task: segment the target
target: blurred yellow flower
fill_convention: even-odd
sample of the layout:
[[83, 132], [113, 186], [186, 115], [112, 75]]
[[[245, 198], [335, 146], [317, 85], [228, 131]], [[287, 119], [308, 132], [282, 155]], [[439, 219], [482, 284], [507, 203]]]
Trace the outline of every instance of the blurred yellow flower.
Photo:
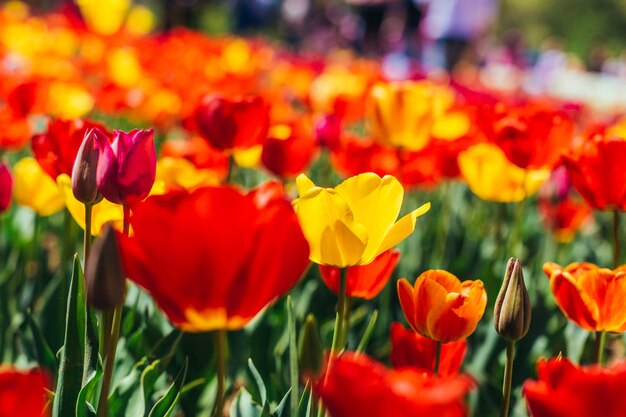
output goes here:
[[293, 202], [304, 233], [310, 245], [310, 260], [316, 263], [338, 267], [344, 267], [369, 264], [381, 253], [391, 248], [409, 236], [414, 230], [417, 217], [426, 213], [430, 208], [430, 203], [425, 204], [396, 221], [401, 209], [404, 193], [402, 185], [395, 177], [387, 175], [382, 178], [373, 173], [365, 173], [347, 179], [335, 188], [324, 188], [316, 186], [304, 173], [297, 177], [296, 183], [300, 197]]
[[216, 174], [212, 171], [207, 169], [198, 169], [190, 162], [184, 158], [168, 157], [163, 157], [157, 162], [155, 186], [150, 194], [164, 194], [167, 190], [176, 189], [183, 189], [192, 191], [199, 187], [219, 185], [220, 181]]
[[57, 185], [43, 170], [34, 158], [26, 157], [17, 162], [13, 168], [14, 188], [14, 198], [17, 204], [22, 206], [29, 207], [38, 214], [42, 216], [49, 216], [63, 209], [64, 205], [64, 198]]
[[125, 29], [134, 34], [143, 35], [150, 33], [156, 27], [156, 19], [154, 13], [150, 8], [140, 4], [132, 5], [125, 23]]
[[460, 113], [446, 114], [454, 103], [454, 93], [450, 88], [436, 84], [430, 81], [404, 81], [402, 82], [380, 82], [372, 87], [367, 105], [367, 121], [375, 140], [384, 145], [416, 151], [423, 149], [429, 142], [434, 133], [443, 139], [452, 140], [464, 135], [469, 128], [469, 120], [466, 115]]
[[107, 70], [109, 76], [113, 82], [122, 87], [129, 88], [138, 83], [142, 76], [142, 69], [137, 56], [135, 49], [130, 47], [122, 47], [111, 50], [108, 55], [107, 64]]
[[54, 116], [64, 119], [76, 119], [84, 116], [91, 111], [94, 105], [94, 98], [88, 91], [81, 86], [77, 84], [62, 82], [53, 82], [49, 87], [47, 104], [49, 113]]
[[550, 176], [550, 171], [546, 169], [538, 170], [525, 170], [516, 166], [507, 159], [505, 154], [498, 146], [488, 143], [479, 143], [462, 152], [458, 158], [459, 168], [471, 191], [483, 200], [502, 202], [518, 202], [535, 193], [539, 188]]
[[262, 145], [255, 145], [250, 148], [244, 149], [235, 149], [233, 152], [233, 156], [235, 161], [239, 167], [246, 168], [255, 168], [260, 164], [263, 147]]
[[[112, 222], [114, 227], [119, 230], [122, 230], [123, 222], [123, 209], [122, 205], [114, 204], [104, 199], [92, 207], [92, 225], [91, 232], [93, 236], [99, 235], [104, 225], [109, 222]], [[73, 194], [71, 183], [71, 179], [67, 174], [62, 174], [57, 177], [57, 182], [59, 187], [62, 192], [62, 196], [65, 200], [66, 207], [78, 225], [84, 230], [85, 226], [85, 208], [83, 203], [76, 200]]]
[[75, 0], [82, 14], [89, 29], [101, 35], [111, 35], [117, 32], [122, 25], [125, 19], [133, 0]]

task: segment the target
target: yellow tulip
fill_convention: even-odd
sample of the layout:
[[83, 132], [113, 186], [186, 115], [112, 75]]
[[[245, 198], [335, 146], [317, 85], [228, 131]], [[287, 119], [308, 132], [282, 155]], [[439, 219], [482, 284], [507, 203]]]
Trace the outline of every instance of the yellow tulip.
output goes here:
[[263, 145], [255, 145], [250, 148], [246, 149], [235, 149], [233, 152], [233, 156], [235, 161], [239, 167], [244, 168], [249, 168], [251, 169], [256, 167], [260, 164], [261, 160]]
[[539, 170], [526, 170], [518, 167], [510, 162], [504, 153], [498, 146], [488, 143], [479, 143], [462, 152], [458, 158], [459, 168], [471, 191], [483, 200], [502, 202], [518, 202], [538, 191], [539, 187], [550, 177], [550, 171], [545, 169]]
[[219, 185], [220, 181], [218, 177], [213, 171], [206, 169], [198, 169], [190, 162], [184, 158], [168, 157], [164, 157], [157, 162], [155, 186], [150, 194], [164, 194], [167, 190], [174, 189], [183, 189], [191, 191], [203, 186], [212, 186]]
[[378, 83], [372, 87], [367, 107], [367, 120], [373, 136], [375, 140], [384, 145], [417, 151], [426, 147], [434, 133], [449, 141], [455, 139], [466, 133], [469, 128], [469, 119], [463, 113], [457, 113], [442, 120], [442, 123], [436, 124], [437, 121], [445, 116], [454, 103], [454, 94], [451, 89], [441, 86], [429, 81], [406, 81], [398, 82]]
[[111, 35], [117, 32], [122, 25], [125, 19], [133, 0], [77, 0], [77, 4], [83, 16], [88, 27], [93, 31], [102, 35]]
[[17, 162], [13, 168], [14, 188], [14, 198], [17, 204], [23, 206], [30, 208], [41, 216], [49, 216], [63, 209], [64, 205], [64, 198], [57, 185], [43, 170], [34, 158], [26, 157]]
[[426, 213], [430, 208], [430, 203], [425, 204], [396, 221], [401, 209], [404, 193], [402, 185], [395, 177], [387, 175], [382, 178], [373, 173], [365, 173], [349, 178], [335, 188], [324, 188], [316, 186], [309, 178], [302, 174], [295, 179], [300, 197], [293, 202], [304, 233], [310, 245], [310, 259], [315, 263], [337, 267], [344, 267], [369, 264], [381, 253], [391, 248], [409, 236], [414, 230], [417, 217]]
[[[91, 234], [95, 236], [99, 235], [104, 225], [109, 222], [112, 222], [114, 227], [119, 230], [122, 230], [123, 222], [123, 209], [122, 205], [114, 204], [103, 198], [102, 201], [94, 205], [92, 209], [92, 219]], [[83, 203], [76, 200], [73, 194], [71, 183], [71, 179], [67, 174], [62, 174], [57, 177], [57, 182], [65, 200], [66, 207], [78, 225], [84, 230], [85, 228], [85, 208]]]

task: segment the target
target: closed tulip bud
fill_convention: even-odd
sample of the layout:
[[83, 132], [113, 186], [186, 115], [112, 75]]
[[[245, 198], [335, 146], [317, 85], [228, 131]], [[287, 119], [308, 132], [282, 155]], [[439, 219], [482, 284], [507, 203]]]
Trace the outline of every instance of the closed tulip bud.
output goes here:
[[494, 323], [496, 331], [503, 337], [510, 341], [515, 341], [519, 340], [525, 336], [529, 329], [531, 317], [531, 307], [529, 297], [524, 282], [522, 267], [519, 259], [511, 258], [507, 264], [504, 280], [496, 301], [494, 309]]
[[5, 162], [1, 162], [0, 165], [0, 213], [6, 211], [10, 205], [12, 197], [13, 181], [9, 168]]
[[306, 377], [319, 375], [322, 369], [323, 361], [323, 349], [318, 329], [317, 321], [313, 314], [309, 314], [306, 318], [305, 322], [300, 334], [298, 350], [299, 354], [299, 364], [302, 374]]
[[91, 249], [85, 268], [85, 274], [87, 297], [89, 303], [93, 306], [101, 310], [107, 310], [112, 309], [122, 303], [124, 299], [125, 287], [125, 275], [122, 264], [116, 233], [111, 225], [107, 224], [104, 228], [102, 235], [95, 240]]
[[[91, 129], [86, 132], [82, 143], [77, 153], [72, 172], [72, 189], [74, 197], [79, 201], [85, 204], [95, 204], [102, 200], [102, 196], [99, 191], [97, 185], [96, 177], [99, 154], [99, 148], [97, 143], [96, 136], [103, 135], [98, 129]], [[105, 136], [102, 140], [108, 140]]]
[[152, 129], [145, 130], [141, 129], [129, 132], [115, 131], [112, 143], [103, 135], [97, 135], [96, 139], [100, 151], [97, 170], [97, 182], [99, 190], [106, 199], [116, 204], [126, 204], [136, 201], [141, 201], [147, 197], [154, 183], [156, 174], [156, 152], [154, 142], [154, 133]]

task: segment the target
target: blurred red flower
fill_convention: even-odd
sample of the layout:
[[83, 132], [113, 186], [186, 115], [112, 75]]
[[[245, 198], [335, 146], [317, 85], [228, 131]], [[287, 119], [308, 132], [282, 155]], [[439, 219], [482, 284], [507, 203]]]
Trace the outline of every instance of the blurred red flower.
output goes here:
[[163, 157], [178, 157], [183, 158], [189, 161], [198, 169], [209, 169], [215, 172], [221, 180], [225, 178], [228, 172], [228, 168], [229, 164], [228, 157], [225, 153], [213, 147], [205, 140], [198, 136], [192, 136], [183, 140], [168, 140], [163, 143], [160, 149], [160, 155]]
[[626, 138], [600, 133], [592, 133], [578, 146], [570, 150], [563, 158], [563, 162], [568, 171], [573, 185], [586, 201], [593, 207], [600, 210], [611, 209], [617, 209], [622, 210], [626, 209], [626, 171], [623, 166], [626, 159]]
[[67, 120], [55, 119], [48, 122], [47, 132], [33, 135], [31, 146], [33, 154], [44, 171], [55, 180], [61, 174], [71, 175], [75, 159], [86, 132], [90, 129], [97, 127], [105, 136], [110, 136], [105, 127], [98, 123], [87, 120]]
[[[437, 341], [424, 337], [413, 331], [405, 329], [402, 324], [395, 322], [391, 326], [391, 341], [392, 347], [390, 358], [394, 368], [412, 367], [424, 372], [433, 373], [436, 359]], [[458, 374], [462, 365], [465, 355], [467, 347], [467, 341], [464, 339], [459, 341], [443, 344], [441, 348], [440, 363], [438, 373], [439, 376], [450, 376]]]
[[0, 150], [20, 150], [25, 146], [30, 138], [32, 130], [27, 118], [15, 115], [10, 109], [9, 107], [0, 107]]
[[463, 417], [467, 415], [464, 398], [473, 387], [473, 380], [467, 375], [435, 378], [421, 371], [409, 368], [390, 370], [366, 356], [347, 353], [334, 359], [330, 372], [320, 378], [316, 391], [328, 409], [332, 417], [424, 417], [428, 416], [447, 417]]
[[533, 417], [586, 417], [598, 415], [605, 417], [622, 417], [626, 408], [626, 362], [621, 362], [605, 368], [595, 365], [584, 367], [580, 367], [573, 364], [567, 359], [558, 357], [550, 360], [540, 360], [537, 365], [538, 381], [528, 380], [523, 385], [522, 392]]
[[206, 98], [196, 110], [196, 121], [199, 132], [214, 147], [221, 150], [246, 149], [256, 145], [263, 144], [267, 138], [270, 120], [269, 115], [269, 107], [262, 97], [254, 96], [235, 98], [229, 98], [217, 95], [213, 95]]
[[[381, 254], [371, 263], [366, 265], [349, 267], [347, 274], [347, 283], [346, 292], [349, 297], [371, 299], [380, 293], [389, 280], [399, 260], [399, 250], [387, 250]], [[321, 276], [325, 284], [333, 291], [339, 293], [340, 272], [340, 268], [323, 265], [319, 265]]]
[[44, 411], [47, 400], [47, 394], [46, 390], [49, 384], [47, 376], [41, 371], [37, 369], [33, 369], [29, 371], [21, 371], [8, 366], [0, 366], [0, 417], [11, 417], [15, 416], [26, 417], [40, 417], [44, 415]]
[[301, 119], [291, 123], [274, 126], [270, 129], [268, 138], [263, 147], [261, 158], [263, 165], [271, 172], [275, 175], [282, 178], [294, 177], [306, 170], [312, 159], [317, 148], [317, 144], [315, 140], [312, 136], [312, 126], [306, 121]]
[[240, 329], [267, 305], [290, 289], [299, 280], [309, 263], [309, 249], [292, 206], [275, 183], [268, 183], [245, 195], [230, 187], [201, 188], [190, 194], [182, 192], [150, 197], [144, 202], [133, 206], [130, 222], [135, 235], [129, 238], [120, 235], [124, 266], [129, 278], [152, 294], [156, 301], [174, 324], [183, 330], [200, 332], [218, 329]]
[[13, 182], [12, 176], [8, 166], [3, 160], [0, 164], [0, 213], [6, 211], [9, 207], [11, 203], [12, 198]]

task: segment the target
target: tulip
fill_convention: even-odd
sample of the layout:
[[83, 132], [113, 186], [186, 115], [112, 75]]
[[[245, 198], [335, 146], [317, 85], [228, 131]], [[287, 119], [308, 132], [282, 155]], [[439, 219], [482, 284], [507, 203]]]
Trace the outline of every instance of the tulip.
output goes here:
[[196, 111], [196, 120], [199, 132], [214, 147], [221, 150], [246, 149], [256, 145], [262, 145], [266, 140], [269, 127], [269, 107], [262, 98], [255, 96], [231, 99], [219, 96], [210, 96], [205, 99]]
[[578, 231], [588, 223], [593, 221], [592, 210], [587, 203], [578, 198], [568, 195], [562, 200], [555, 202], [548, 197], [540, 196], [537, 207], [542, 220], [545, 226], [551, 231], [558, 242], [565, 243], [572, 241]]
[[316, 391], [328, 409], [331, 416], [340, 417], [382, 417], [427, 416], [463, 417], [467, 415], [464, 398], [473, 387], [473, 380], [465, 375], [442, 378], [434, 378], [419, 370], [408, 368], [388, 370], [382, 365], [363, 355], [356, 355], [347, 353], [335, 359], [331, 371], [320, 378]]
[[96, 134], [96, 138], [100, 151], [97, 172], [97, 182], [99, 190], [105, 198], [114, 203], [126, 205], [132, 202], [140, 201], [147, 197], [154, 183], [156, 171], [156, 154], [153, 137], [153, 130], [134, 130], [128, 133], [116, 130], [111, 144], [104, 135]]
[[199, 332], [219, 329], [228, 330], [242, 328], [269, 303], [284, 293], [298, 281], [308, 264], [308, 246], [292, 208], [284, 195], [272, 196], [259, 191], [245, 195], [229, 187], [201, 188], [189, 194], [182, 192], [150, 197], [144, 203], [133, 205], [133, 214], [130, 220], [134, 233], [130, 238], [120, 236], [124, 268], [129, 278], [150, 292], [174, 325], [186, 331]]
[[487, 295], [481, 280], [459, 282], [458, 278], [449, 272], [441, 270], [430, 270], [421, 274], [417, 279], [413, 288], [405, 278], [398, 281], [397, 288], [401, 306], [404, 314], [410, 326], [419, 334], [443, 343], [457, 341], [467, 337], [475, 331], [478, 322], [483, 316], [487, 301]]
[[22, 149], [27, 143], [32, 133], [32, 129], [27, 118], [18, 116], [12, 113], [8, 107], [0, 107], [0, 150], [12, 150], [16, 151]]
[[531, 306], [527, 291], [525, 286], [522, 268], [519, 259], [510, 258], [507, 264], [505, 276], [499, 293], [496, 300], [494, 310], [494, 324], [496, 331], [508, 341], [515, 341], [519, 340], [525, 336], [529, 330], [531, 315]]
[[549, 278], [551, 289], [557, 304], [566, 317], [574, 322], [584, 329], [592, 331], [606, 331], [620, 333], [626, 331], [626, 306], [621, 300], [626, 299], [626, 265], [613, 270], [599, 267], [593, 264], [584, 262], [577, 262], [564, 267], [554, 263], [546, 263], [543, 267], [544, 271]]
[[334, 114], [330, 114], [322, 117], [315, 121], [315, 126], [316, 140], [319, 145], [333, 151], [337, 149], [340, 146], [342, 121], [338, 115]]
[[268, 138], [263, 147], [261, 158], [263, 164], [270, 172], [279, 177], [284, 178], [293, 177], [303, 172], [310, 163], [317, 149], [315, 140], [311, 137], [310, 126], [303, 122], [298, 123], [284, 124], [271, 127]]
[[532, 417], [586, 417], [598, 415], [605, 417], [622, 417], [626, 408], [626, 398], [624, 394], [626, 387], [626, 362], [619, 362], [606, 369], [596, 365], [582, 367], [575, 365], [565, 358], [558, 357], [550, 360], [540, 360], [537, 366], [538, 381], [528, 380], [523, 384], [522, 393]]
[[342, 268], [350, 266], [366, 265], [372, 262], [377, 256], [391, 248], [409, 236], [414, 231], [416, 219], [430, 209], [430, 203], [425, 204], [396, 221], [401, 209], [403, 197], [403, 187], [397, 179], [391, 176], [380, 177], [373, 173], [364, 173], [348, 179], [333, 189], [319, 187], [303, 174], [297, 177], [297, 186], [300, 197], [294, 203], [302, 228], [311, 248], [310, 260], [316, 263]]
[[49, 386], [49, 381], [47, 376], [42, 371], [35, 369], [24, 371], [18, 370], [8, 365], [4, 365], [0, 367], [0, 416], [41, 417], [47, 415], [45, 411], [48, 395], [47, 391]]
[[92, 306], [101, 310], [111, 310], [123, 303], [125, 294], [126, 284], [125, 276], [121, 262], [121, 258], [116, 235], [114, 230], [109, 223], [104, 228], [103, 235], [95, 240], [85, 266], [85, 276], [87, 299]]
[[13, 180], [8, 166], [4, 160], [0, 164], [0, 213], [5, 212], [9, 207], [11, 203], [13, 188]]
[[[394, 368], [400, 368], [411, 367], [427, 373], [432, 374], [435, 367], [437, 351], [437, 342], [431, 339], [422, 336], [410, 330], [406, 330], [402, 324], [393, 322], [391, 326], [391, 352], [390, 359]], [[467, 343], [465, 339], [445, 344], [441, 348], [441, 354], [438, 375], [442, 377], [458, 375], [466, 353]]]
[[[97, 143], [96, 136], [102, 134], [99, 130], [90, 129], [86, 134], [77, 154], [72, 172], [72, 190], [75, 198], [79, 201], [87, 205], [91, 205], [95, 204], [101, 200], [102, 196], [99, 192], [96, 180], [97, 167], [99, 156], [99, 148]], [[105, 138], [102, 140], [109, 140]]]
[[132, 4], [132, 0], [78, 0], [77, 3], [89, 29], [96, 33], [107, 36], [115, 34], [121, 27], [126, 17], [128, 10]]
[[166, 140], [161, 147], [160, 152], [162, 158], [169, 157], [178, 158], [182, 158], [189, 161], [198, 169], [207, 169], [213, 172], [220, 180], [226, 177], [228, 172], [229, 160], [228, 156], [223, 152], [210, 146], [207, 141], [198, 136], [193, 136], [185, 140]]
[[626, 138], [597, 133], [589, 135], [581, 145], [570, 150], [563, 158], [563, 162], [570, 176], [572, 184], [581, 195], [593, 208], [601, 210], [626, 210], [626, 171], [622, 168], [623, 162], [626, 157]]
[[28, 157], [17, 162], [13, 168], [14, 180], [14, 196], [16, 203], [22, 206], [28, 207], [41, 216], [49, 216], [63, 209], [64, 205], [64, 198], [56, 182], [53, 180], [44, 172], [35, 159]]
[[[367, 299], [372, 299], [380, 293], [389, 280], [399, 260], [399, 250], [388, 250], [379, 255], [372, 263], [366, 265], [349, 267], [347, 273], [346, 296]], [[335, 267], [320, 265], [321, 276], [325, 284], [333, 291], [338, 293], [340, 288], [340, 269]]]
[[[426, 147], [432, 136], [432, 130], [437, 120], [443, 118], [452, 106], [454, 101], [454, 94], [452, 90], [444, 86], [439, 86], [429, 81], [406, 81], [402, 82], [378, 83], [370, 90], [370, 100], [367, 107], [367, 120], [371, 128], [372, 136], [381, 144], [397, 148], [414, 151], [418, 151]], [[467, 120], [461, 116], [446, 121], [443, 125], [452, 126], [460, 122], [461, 126], [458, 133], [453, 134], [451, 139], [462, 136], [470, 126]], [[446, 130], [442, 136], [450, 136]]]
[[300, 333], [298, 348], [298, 360], [300, 372], [306, 378], [318, 376], [322, 369], [324, 352], [322, 342], [319, 333], [317, 321], [313, 314], [308, 314]]
[[44, 171], [55, 181], [60, 174], [71, 175], [76, 157], [87, 132], [91, 129], [98, 128], [100, 132], [108, 136], [104, 126], [87, 120], [68, 120], [54, 119], [48, 122], [47, 131], [33, 136], [31, 143], [32, 152]]
[[548, 179], [550, 174], [549, 170], [525, 170], [516, 166], [507, 159], [503, 151], [495, 145], [487, 143], [479, 143], [460, 153], [458, 159], [460, 171], [472, 192], [484, 200], [502, 202], [519, 202], [537, 192], [540, 186]]
[[[157, 161], [155, 182], [155, 186], [150, 194], [163, 194], [168, 191], [182, 189], [192, 191], [198, 188], [206, 186], [214, 186], [220, 184], [220, 178], [217, 173], [209, 169], [199, 169], [186, 159], [177, 157], [164, 157]], [[159, 188], [160, 192], [156, 192], [155, 188]]]

